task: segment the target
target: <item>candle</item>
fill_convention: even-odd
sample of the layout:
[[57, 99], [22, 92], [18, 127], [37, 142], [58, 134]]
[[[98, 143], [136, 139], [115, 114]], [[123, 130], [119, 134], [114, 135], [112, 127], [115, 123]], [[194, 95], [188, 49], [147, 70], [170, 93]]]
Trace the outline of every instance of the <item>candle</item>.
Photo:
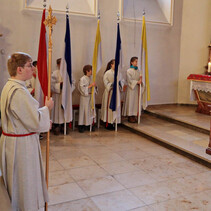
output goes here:
[[208, 72], [211, 72], [211, 62], [209, 62], [208, 65]]

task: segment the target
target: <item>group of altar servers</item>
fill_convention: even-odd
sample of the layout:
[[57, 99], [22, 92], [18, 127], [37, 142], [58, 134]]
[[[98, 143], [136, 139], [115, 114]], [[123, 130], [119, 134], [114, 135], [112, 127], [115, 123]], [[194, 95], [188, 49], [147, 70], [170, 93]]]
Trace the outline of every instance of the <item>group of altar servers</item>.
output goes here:
[[[44, 107], [39, 108], [39, 103], [33, 98], [33, 86], [30, 93], [26, 86], [26, 81], [36, 76], [34, 75], [35, 69], [32, 63], [31, 55], [19, 52], [12, 54], [8, 61], [8, 71], [11, 76], [1, 92], [1, 107], [2, 133], [0, 143], [0, 166], [5, 186], [9, 196], [13, 210], [29, 211], [36, 211], [43, 207], [48, 200], [48, 194], [46, 186], [42, 164], [42, 159], [38, 133], [50, 131], [51, 125], [49, 111], [52, 110], [52, 120], [54, 124], [54, 129], [64, 123], [63, 112], [61, 105], [61, 92], [63, 85], [61, 75], [59, 71], [61, 60], [57, 60], [58, 69], [52, 73], [52, 98], [48, 99], [46, 98]], [[137, 121], [139, 85], [142, 85], [142, 77], [137, 67], [138, 57], [132, 57], [130, 63], [130, 67], [127, 71], [127, 83], [126, 96], [122, 112], [123, 116], [128, 116], [131, 123]], [[91, 88], [94, 87], [97, 94], [96, 82], [92, 82], [92, 65], [85, 65], [83, 69], [84, 76], [81, 77], [78, 84], [80, 95], [79, 122], [79, 132], [83, 132], [86, 128], [92, 124], [93, 120], [91, 110]], [[115, 120], [113, 117], [113, 113], [109, 106], [111, 99], [114, 80], [115, 62], [113, 58], [108, 64], [103, 77], [103, 80], [105, 88], [102, 100], [102, 109], [101, 120], [106, 123], [106, 127], [113, 129], [113, 124]], [[120, 92], [125, 88], [124, 83], [118, 79], [118, 88]], [[119, 111], [117, 123], [121, 123], [121, 109]], [[62, 126], [59, 130], [61, 133]]]
[[[101, 120], [105, 123], [105, 127], [110, 130], [112, 130], [115, 128], [114, 123], [121, 123], [121, 115], [128, 116], [128, 121], [132, 123], [137, 122], [139, 91], [139, 85], [142, 85], [142, 76], [137, 66], [138, 64], [138, 57], [132, 57], [130, 61], [130, 67], [127, 71], [126, 76], [126, 82], [121, 76], [117, 79], [118, 81], [118, 87], [120, 93], [126, 90], [125, 100], [123, 104], [123, 110], [119, 109], [116, 112], [114, 117], [114, 112], [110, 109], [110, 105], [111, 99], [113, 92], [113, 88], [115, 68], [115, 60], [113, 59], [108, 62], [106, 69], [103, 76], [103, 81], [105, 89], [102, 97], [101, 112]], [[97, 93], [97, 83], [92, 82], [92, 65], [85, 65], [83, 69], [83, 75], [80, 79], [78, 83], [78, 88], [80, 95], [79, 111], [78, 126], [79, 132], [83, 132], [86, 130], [90, 130], [90, 125], [92, 125], [92, 131], [94, 131], [95, 112], [92, 108], [91, 95], [91, 91], [92, 87], [95, 87], [95, 96]], [[52, 80], [51, 85], [52, 95], [55, 105], [52, 112], [53, 130], [54, 134], [57, 135], [64, 132], [64, 118], [63, 109], [61, 104], [62, 92], [62, 78], [59, 70], [60, 68], [61, 59], [57, 59], [57, 69], [52, 74]], [[120, 96], [117, 100], [121, 101]]]

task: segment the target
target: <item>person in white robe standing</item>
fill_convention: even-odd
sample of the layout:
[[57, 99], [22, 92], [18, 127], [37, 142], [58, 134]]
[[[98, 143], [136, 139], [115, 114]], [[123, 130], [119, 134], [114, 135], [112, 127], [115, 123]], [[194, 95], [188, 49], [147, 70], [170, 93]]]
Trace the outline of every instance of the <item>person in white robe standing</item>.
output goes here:
[[[110, 130], [114, 130], [115, 128], [114, 123], [115, 119], [113, 117], [113, 113], [111, 109], [108, 107], [110, 107], [110, 103], [113, 91], [114, 76], [115, 68], [115, 59], [112, 59], [112, 60], [108, 62], [107, 67], [104, 74], [103, 79], [104, 84], [105, 88], [102, 99], [101, 114], [101, 119], [105, 124], [106, 129]], [[120, 108], [118, 116], [117, 114], [116, 116], [118, 117], [117, 119], [117, 123], [121, 123], [121, 110]], [[121, 87], [117, 87], [120, 88], [121, 90], [122, 85], [120, 81], [119, 84]], [[120, 98], [119, 100], [121, 100]]]
[[132, 123], [136, 123], [137, 122], [137, 118], [139, 106], [139, 86], [142, 85], [142, 75], [141, 75], [139, 70], [138, 69], [138, 57], [132, 57], [130, 61], [130, 67], [127, 71], [126, 75], [127, 83], [127, 88], [125, 100], [123, 108], [123, 116], [128, 116], [128, 121]]
[[61, 59], [62, 58], [57, 59], [57, 69], [53, 71], [51, 78], [51, 86], [52, 96], [54, 103], [54, 107], [51, 113], [51, 117], [53, 124], [53, 128], [54, 135], [59, 135], [60, 133], [64, 133], [64, 121], [65, 123], [64, 114], [64, 110], [62, 106], [62, 91], [63, 81], [62, 77], [60, 73], [60, 69]]
[[[79, 114], [79, 122], [78, 120], [79, 132], [83, 133], [86, 128], [89, 129], [89, 128], [92, 123], [93, 117], [92, 119], [91, 108], [91, 89], [92, 87], [96, 87], [96, 83], [95, 82], [91, 83], [92, 70], [92, 66], [90, 65], [85, 65], [83, 68], [84, 77], [83, 75], [79, 80], [78, 89], [80, 93], [80, 97]], [[94, 131], [94, 127], [92, 127], [93, 132]]]
[[[26, 84], [26, 86], [28, 90], [34, 98], [35, 90], [35, 85], [37, 74], [37, 61], [33, 61], [33, 63], [32, 63], [34, 67], [33, 75], [31, 79], [30, 79], [25, 82]], [[43, 135], [40, 134], [39, 137], [40, 141], [41, 140], [43, 139]]]
[[31, 57], [27, 54], [19, 52], [12, 54], [8, 61], [8, 71], [11, 77], [3, 88], [1, 99], [2, 129], [3, 129], [0, 141], [0, 166], [5, 186], [8, 192], [11, 202], [13, 210], [22, 211], [36, 211], [44, 207], [46, 201], [48, 203], [48, 194], [44, 176], [39, 138], [39, 132], [46, 132], [51, 128], [49, 113], [53, 106], [53, 102], [52, 99], [46, 99], [45, 106], [39, 109], [39, 104], [30, 94], [25, 85], [25, 81], [31, 78], [33, 73], [33, 68]]

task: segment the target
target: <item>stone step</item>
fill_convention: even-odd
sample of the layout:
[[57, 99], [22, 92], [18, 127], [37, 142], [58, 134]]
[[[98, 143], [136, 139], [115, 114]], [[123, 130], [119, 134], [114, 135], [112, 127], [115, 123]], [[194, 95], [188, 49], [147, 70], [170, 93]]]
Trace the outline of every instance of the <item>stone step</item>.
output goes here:
[[188, 106], [172, 105], [168, 105], [168, 108], [170, 107], [171, 109], [165, 109], [165, 107], [164, 106], [160, 106], [160, 108], [161, 109], [155, 108], [159, 106], [149, 106], [144, 112], [151, 115], [164, 120], [183, 126], [200, 132], [206, 134], [210, 135], [210, 116], [198, 113], [195, 112], [195, 107], [193, 106]]
[[181, 121], [182, 120], [175, 119], [170, 116], [165, 115], [157, 113], [156, 113], [146, 110], [145, 113], [146, 113], [153, 116], [167, 121], [183, 126], [187, 128], [189, 128], [193, 130], [195, 130], [202, 133], [209, 135], [210, 131], [209, 129], [203, 128], [197, 125], [194, 125], [193, 123]]
[[122, 125], [131, 131], [141, 135], [157, 143], [175, 151], [188, 157], [207, 166], [211, 168], [211, 156], [205, 152], [209, 142], [209, 135], [198, 131], [192, 128], [188, 128], [173, 122], [167, 121], [145, 113], [141, 117], [141, 124], [134, 123], [130, 123], [124, 119]]

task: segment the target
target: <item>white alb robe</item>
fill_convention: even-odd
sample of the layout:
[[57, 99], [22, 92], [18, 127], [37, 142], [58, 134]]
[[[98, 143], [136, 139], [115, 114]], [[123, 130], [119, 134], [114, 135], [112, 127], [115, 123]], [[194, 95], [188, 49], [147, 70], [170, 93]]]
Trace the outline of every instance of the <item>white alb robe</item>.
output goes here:
[[127, 77], [127, 88], [125, 100], [123, 108], [123, 116], [137, 116], [138, 112], [139, 96], [139, 85], [136, 83], [139, 81], [140, 77], [140, 71], [133, 68], [129, 68], [126, 75]]
[[32, 93], [35, 88], [35, 83], [36, 77], [35, 79], [34, 74], [31, 79], [30, 79], [25, 82], [26, 84], [26, 86], [29, 92], [32, 94]]
[[46, 186], [42, 164], [42, 159], [39, 138], [39, 133], [48, 131], [50, 127], [49, 109], [45, 106], [39, 109], [39, 104], [31, 95], [27, 89], [24, 81], [9, 79], [2, 92], [1, 99], [1, 112], [2, 128], [5, 133], [12, 134], [27, 134], [32, 132], [36, 132], [36, 134], [22, 137], [12, 137], [1, 134], [0, 145], [0, 165], [5, 185], [10, 197], [13, 210], [29, 211], [36, 211], [44, 206], [44, 203], [48, 201], [48, 194]]
[[51, 79], [51, 85], [52, 97], [54, 101], [54, 108], [52, 110], [51, 114], [52, 122], [56, 124], [63, 124], [65, 122], [64, 117], [64, 111], [62, 107], [62, 91], [60, 87], [61, 82], [63, 82], [63, 80], [60, 73], [60, 70], [56, 70], [54, 71], [53, 71]]
[[91, 88], [88, 88], [91, 82], [91, 77], [89, 77], [86, 75], [85, 75], [80, 78], [78, 86], [78, 89], [80, 93], [80, 97], [79, 114], [79, 118], [78, 125], [87, 125], [85, 126], [91, 125], [92, 121], [92, 117], [93, 115], [91, 113]]
[[[101, 112], [101, 119], [103, 122], [107, 122], [111, 124], [114, 123], [113, 113], [111, 109], [108, 107], [110, 107], [110, 103], [113, 91], [114, 75], [114, 71], [112, 68], [104, 73], [103, 80], [105, 88], [102, 99]], [[120, 123], [121, 121], [121, 109], [118, 110], [117, 119], [117, 123]], [[119, 83], [117, 87], [118, 89], [119, 87]], [[119, 100], [121, 101], [120, 97]], [[121, 105], [121, 102], [120, 103]]]

